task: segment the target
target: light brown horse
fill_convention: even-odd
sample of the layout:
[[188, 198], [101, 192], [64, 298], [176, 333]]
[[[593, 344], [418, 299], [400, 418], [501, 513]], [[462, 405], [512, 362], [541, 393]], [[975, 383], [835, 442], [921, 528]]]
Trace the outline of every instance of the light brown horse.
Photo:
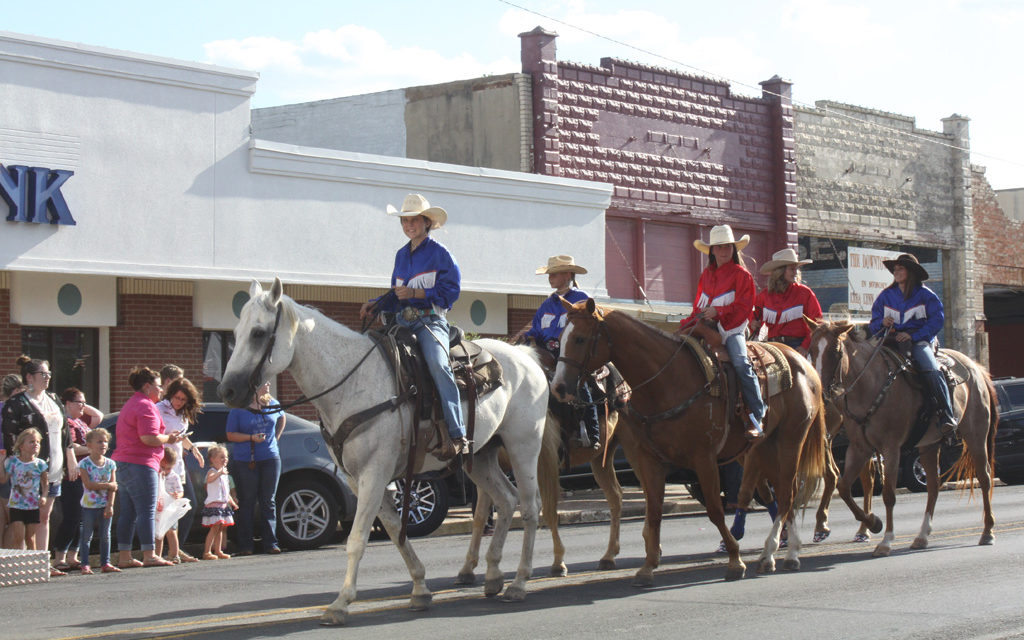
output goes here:
[[[666, 471], [674, 466], [694, 469], [707, 496], [718, 495], [720, 489], [717, 461], [719, 454], [732, 448], [743, 435], [740, 425], [730, 428], [726, 398], [710, 396], [703, 368], [679, 339], [619, 312], [598, 309], [592, 299], [572, 305], [563, 301], [568, 311], [567, 325], [562, 335], [560, 356], [551, 391], [562, 400], [572, 396], [580, 375], [612, 360], [633, 390], [631, 408], [641, 418], [633, 423], [620, 423], [616, 432], [646, 495], [645, 536], [646, 559], [634, 582], [642, 586], [653, 585], [653, 572], [660, 560], [660, 535]], [[776, 489], [779, 511], [760, 558], [759, 572], [775, 571], [774, 557], [783, 523], [792, 519], [797, 487], [813, 490], [823, 474], [825, 420], [819, 378], [805, 358], [786, 347], [782, 350], [792, 371], [793, 386], [769, 398], [765, 426], [769, 437], [752, 447], [746, 464], [756, 464], [760, 475], [767, 478]], [[746, 567], [739, 556], [739, 546], [726, 525], [721, 500], [707, 500], [707, 513], [726, 543], [729, 559], [726, 580], [743, 578]], [[784, 568], [799, 569], [800, 539], [793, 526]]]
[[[854, 476], [874, 452], [880, 453], [884, 461], [882, 498], [886, 508], [885, 534], [873, 553], [874, 557], [890, 555], [893, 539], [893, 511], [901, 448], [924, 407], [924, 396], [915, 375], [902, 370], [881, 353], [875, 355], [879, 342], [866, 336], [865, 325], [807, 321], [813, 328], [810, 357], [825, 386], [827, 396], [842, 410], [850, 445], [847, 450], [845, 469], [839, 483], [839, 493], [859, 521], [870, 524], [873, 531], [880, 523], [878, 517], [860, 509], [852, 499], [850, 487]], [[953, 390], [954, 410], [959, 419], [959, 432], [964, 444], [962, 455], [950, 472], [958, 479], [978, 478], [983, 499], [984, 528], [979, 545], [993, 544], [991, 499], [995, 433], [998, 419], [994, 389], [988, 374], [964, 354], [951, 350], [943, 350], [966, 370], [967, 378]], [[933, 421], [917, 445], [927, 477], [928, 498], [921, 528], [910, 548], [919, 549], [927, 547], [939, 486], [938, 456], [941, 436]]]

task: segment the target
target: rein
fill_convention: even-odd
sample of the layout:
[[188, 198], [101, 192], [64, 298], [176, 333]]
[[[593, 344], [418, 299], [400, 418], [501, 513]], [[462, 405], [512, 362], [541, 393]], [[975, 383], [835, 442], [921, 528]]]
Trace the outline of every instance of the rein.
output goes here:
[[836, 366], [833, 372], [833, 382], [830, 386], [829, 400], [834, 401], [844, 397], [851, 391], [867, 370], [875, 358], [881, 350], [883, 345], [891, 330], [891, 326], [886, 328], [881, 338], [867, 361], [852, 383], [840, 393], [834, 393], [834, 389], [838, 387], [842, 387], [842, 371], [841, 369], [843, 357], [842, 343], [838, 340], [836, 345], [837, 361]]

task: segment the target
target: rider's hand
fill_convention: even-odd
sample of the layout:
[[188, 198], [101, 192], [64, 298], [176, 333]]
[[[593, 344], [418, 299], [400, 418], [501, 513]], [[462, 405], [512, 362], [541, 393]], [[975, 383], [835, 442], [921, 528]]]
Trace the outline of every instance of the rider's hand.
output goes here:
[[364, 319], [375, 311], [376, 307], [376, 301], [368, 301], [361, 306], [359, 313], [360, 320]]
[[895, 336], [896, 341], [901, 343], [906, 342], [911, 340], [911, 336], [905, 332], [897, 332]]
[[708, 306], [701, 312], [701, 317], [708, 319], [714, 319], [718, 317], [718, 313], [716, 308], [712, 306]]
[[394, 289], [396, 296], [399, 300], [407, 300], [415, 298], [416, 289], [411, 288], [403, 286], [396, 286]]
[[883, 319], [882, 326], [887, 328], [893, 326], [895, 323], [894, 317], [888, 316]]

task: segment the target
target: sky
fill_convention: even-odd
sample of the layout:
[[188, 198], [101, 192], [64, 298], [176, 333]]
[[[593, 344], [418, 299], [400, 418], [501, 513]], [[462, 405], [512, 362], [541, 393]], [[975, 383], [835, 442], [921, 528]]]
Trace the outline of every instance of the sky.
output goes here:
[[0, 12], [0, 30], [260, 72], [253, 107], [264, 107], [521, 71], [519, 33], [541, 26], [558, 33], [557, 58], [597, 66], [602, 57], [615, 57], [730, 81], [734, 94], [760, 96], [759, 82], [778, 75], [792, 82], [794, 102], [809, 107], [819, 100], [832, 100], [913, 117], [919, 129], [942, 131], [941, 118], [956, 114], [970, 117], [972, 162], [986, 167], [988, 179], [995, 189], [1024, 188], [1024, 159], [1014, 152], [1024, 146], [1024, 132], [1019, 113], [1024, 97], [1021, 68], [1024, 3], [1017, 0], [741, 0], [715, 2], [682, 0], [442, 0], [354, 2], [349, 0], [216, 0], [168, 2], [49, 0], [45, 3], [8, 2]]

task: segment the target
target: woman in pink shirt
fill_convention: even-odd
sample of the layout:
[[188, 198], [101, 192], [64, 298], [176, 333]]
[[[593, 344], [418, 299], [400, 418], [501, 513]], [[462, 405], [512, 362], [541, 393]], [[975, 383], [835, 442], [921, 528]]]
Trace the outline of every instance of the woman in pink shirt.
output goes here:
[[[164, 445], [178, 443], [182, 437], [176, 433], [164, 435], [164, 426], [155, 403], [161, 399], [161, 380], [157, 373], [146, 367], [135, 367], [129, 377], [129, 383], [135, 392], [122, 408], [116, 424], [116, 449], [111, 457], [116, 462], [120, 504], [120, 512], [117, 525], [118, 565], [121, 569], [144, 566], [169, 566], [173, 564], [154, 554], [155, 544], [154, 520], [156, 509], [158, 473]], [[143, 557], [142, 563], [131, 556], [132, 539], [137, 530]]]

